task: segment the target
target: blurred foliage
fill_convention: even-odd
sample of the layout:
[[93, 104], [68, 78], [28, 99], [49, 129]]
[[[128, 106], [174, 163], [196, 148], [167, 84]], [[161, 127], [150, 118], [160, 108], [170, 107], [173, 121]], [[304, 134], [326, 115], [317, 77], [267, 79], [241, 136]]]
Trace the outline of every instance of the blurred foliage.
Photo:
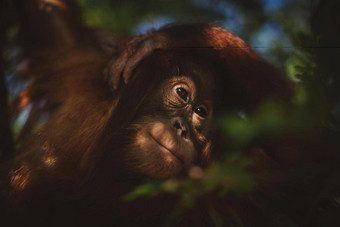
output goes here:
[[180, 199], [179, 203], [186, 207], [192, 207], [195, 200], [201, 196], [212, 192], [219, 188], [218, 195], [223, 196], [229, 193], [237, 193], [237, 194], [251, 190], [253, 186], [253, 182], [252, 177], [244, 172], [245, 168], [249, 166], [250, 160], [243, 157], [238, 153], [234, 153], [218, 164], [213, 165], [204, 171], [198, 167], [191, 168], [189, 172], [189, 178], [179, 179], [170, 179], [165, 181], [155, 182], [154, 181], [138, 186], [130, 193], [124, 196], [123, 199], [128, 200], [132, 200], [141, 196], [155, 196], [164, 193], [169, 193], [178, 195]]
[[107, 0], [98, 1], [92, 0], [77, 0], [82, 9], [86, 23], [94, 27], [100, 27], [102, 32], [110, 34], [114, 31], [115, 35], [126, 36], [142, 33], [149, 29], [158, 28], [163, 25], [169, 23], [212, 23], [229, 29], [247, 41], [258, 52], [278, 67], [284, 69], [289, 56], [294, 49], [289, 40], [291, 35], [296, 33], [300, 28], [304, 29], [308, 28], [308, 18], [311, 11], [311, 3], [307, 0], [200, 0], [146, 0], [142, 2], [135, 0], [117, 0], [113, 1]]
[[196, 5], [190, 0], [148, 0], [141, 2], [137, 0], [120, 1], [102, 0], [104, 1], [86, 0], [78, 0], [79, 3], [83, 10], [86, 20], [89, 25], [110, 28], [115, 30], [123, 35], [127, 35], [132, 34], [134, 27], [145, 21], [153, 21], [161, 17], [166, 17], [170, 18], [174, 21], [183, 22], [204, 22], [222, 19], [222, 15], [214, 10]]

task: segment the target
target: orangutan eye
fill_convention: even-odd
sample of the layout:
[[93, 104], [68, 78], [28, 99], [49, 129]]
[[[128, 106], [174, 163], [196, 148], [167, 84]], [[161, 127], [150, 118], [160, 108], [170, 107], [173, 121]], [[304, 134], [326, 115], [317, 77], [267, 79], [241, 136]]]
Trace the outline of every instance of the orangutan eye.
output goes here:
[[184, 88], [178, 87], [180, 88], [176, 88], [176, 92], [180, 98], [184, 100], [185, 101], [187, 101], [188, 97], [188, 93]]
[[203, 106], [198, 106], [200, 107], [197, 107], [194, 111], [196, 114], [203, 118], [206, 118], [208, 114], [208, 113], [207, 109]]

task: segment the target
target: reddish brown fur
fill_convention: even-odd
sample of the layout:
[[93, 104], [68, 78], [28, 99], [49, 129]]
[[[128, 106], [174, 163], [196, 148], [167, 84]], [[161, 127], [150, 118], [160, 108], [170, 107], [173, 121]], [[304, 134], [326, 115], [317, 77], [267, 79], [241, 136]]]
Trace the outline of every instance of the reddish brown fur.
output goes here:
[[[70, 200], [75, 200], [75, 209], [85, 213], [94, 212], [86, 207], [94, 205], [103, 208], [109, 214], [101, 221], [116, 220], [133, 225], [140, 221], [154, 224], [163, 219], [149, 217], [151, 210], [142, 212], [144, 206], [134, 202], [135, 210], [143, 216], [136, 219], [132, 218], [133, 214], [125, 214], [131, 207], [127, 204], [122, 204], [116, 200], [144, 178], [130, 171], [131, 166], [123, 162], [126, 150], [124, 142], [131, 140], [130, 132], [125, 130], [128, 125], [145, 112], [143, 108], [162, 81], [175, 75], [193, 75], [204, 80], [211, 81], [207, 87], [198, 89], [203, 91], [214, 85], [215, 112], [224, 109], [252, 110], [267, 97], [275, 96], [289, 102], [292, 95], [292, 86], [290, 81], [279, 71], [252, 52], [241, 39], [220, 28], [207, 25], [184, 25], [168, 27], [137, 37], [122, 46], [120, 51], [115, 53], [108, 70], [120, 71], [119, 66], [124, 66], [123, 77], [128, 71], [130, 82], [126, 85], [120, 85], [118, 90], [113, 91], [100, 77], [106, 58], [103, 53], [90, 47], [82, 46], [66, 52], [44, 66], [37, 65], [30, 73], [38, 73], [45, 79], [33, 86], [29, 93], [32, 101], [47, 100], [46, 111], [53, 109], [48, 120], [29, 141], [23, 145], [23, 153], [17, 156], [11, 168], [9, 187], [10, 200], [17, 202], [11, 206], [20, 207], [27, 202], [23, 209], [43, 213], [48, 220], [55, 215], [61, 216], [60, 223], [69, 218], [61, 204]], [[211, 151], [211, 142], [204, 138], [196, 164], [202, 167], [206, 165]], [[162, 218], [172, 207], [170, 200], [166, 208], [159, 210]], [[43, 207], [52, 205], [57, 209], [51, 213], [43, 211]], [[28, 220], [35, 222], [41, 220], [29, 211]], [[49, 201], [42, 201], [42, 195], [54, 198]], [[92, 221], [98, 221], [99, 214], [95, 212]], [[146, 172], [154, 171], [149, 166], [140, 168], [147, 168]], [[63, 196], [59, 191], [65, 191], [67, 196]], [[120, 215], [111, 217], [112, 212]], [[80, 201], [72, 197], [81, 197]], [[109, 80], [111, 75], [106, 72]], [[21, 173], [24, 168], [25, 176]], [[158, 159], [151, 161], [157, 163]], [[116, 80], [113, 75], [111, 80]]]
[[[274, 96], [289, 103], [293, 95], [293, 85], [282, 73], [250, 50], [242, 40], [224, 29], [208, 25], [182, 25], [165, 27], [160, 30], [136, 37], [118, 47], [118, 51], [112, 53], [111, 60], [106, 68], [109, 57], [99, 49], [98, 43], [83, 42], [84, 37], [76, 44], [68, 46], [57, 53], [48, 51], [48, 41], [41, 53], [36, 54], [33, 62], [23, 75], [34, 81], [27, 90], [27, 95], [34, 106], [28, 126], [37, 131], [32, 135], [28, 133], [28, 139], [22, 146], [21, 151], [12, 162], [8, 164], [2, 183], [4, 203], [8, 206], [1, 212], [7, 215], [14, 225], [29, 222], [42, 225], [62, 225], [70, 222], [75, 225], [98, 225], [107, 223], [121, 225], [160, 225], [172, 210], [175, 200], [170, 196], [147, 200], [138, 200], [131, 203], [122, 203], [119, 198], [144, 180], [146, 175], [136, 172], [126, 161], [125, 152], [129, 151], [126, 144], [132, 138], [131, 127], [143, 114], [164, 103], [149, 101], [160, 95], [154, 91], [167, 79], [177, 76], [188, 76], [194, 81], [197, 88], [202, 94], [207, 89], [213, 90], [214, 113], [224, 110], [235, 110], [252, 111], [266, 98]], [[214, 203], [217, 198], [208, 196], [198, 202], [198, 206], [178, 223], [185, 226], [189, 223], [196, 226], [207, 225], [212, 222], [207, 210], [206, 204]], [[197, 136], [192, 140], [198, 155], [194, 164], [204, 168], [209, 162], [212, 146], [206, 129], [202, 136]], [[49, 118], [41, 127], [38, 120], [47, 113]], [[55, 51], [63, 40], [50, 44]], [[120, 83], [121, 78], [130, 82], [126, 84]], [[101, 73], [105, 67], [105, 81]], [[152, 168], [148, 165], [147, 172], [153, 172]], [[18, 216], [22, 217], [16, 223], [14, 218]], [[150, 163], [158, 162], [154, 156]], [[226, 218], [232, 216], [226, 210]], [[45, 100], [43, 107], [38, 106]]]

